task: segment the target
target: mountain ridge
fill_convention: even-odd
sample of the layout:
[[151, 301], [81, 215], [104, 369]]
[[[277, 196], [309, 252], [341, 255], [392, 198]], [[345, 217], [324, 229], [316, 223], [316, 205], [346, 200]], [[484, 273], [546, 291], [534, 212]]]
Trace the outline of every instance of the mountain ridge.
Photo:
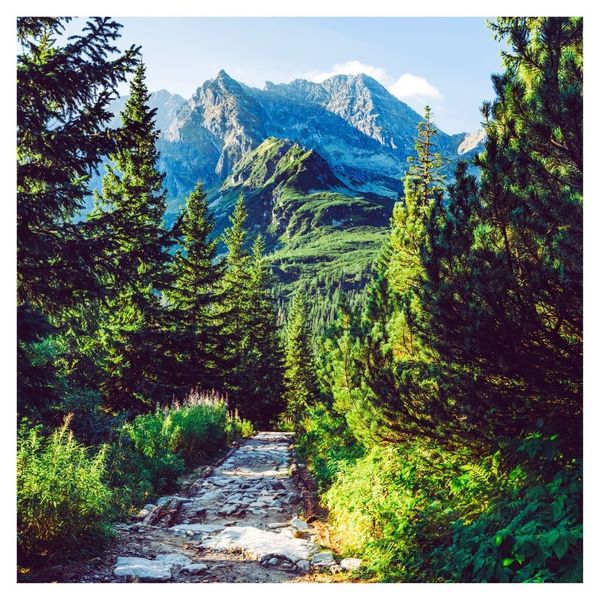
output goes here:
[[[401, 181], [407, 166], [407, 158], [412, 154], [417, 125], [422, 118], [417, 112], [391, 94], [384, 86], [368, 75], [336, 75], [320, 83], [297, 79], [289, 83], [265, 82], [263, 89], [247, 86], [220, 70], [215, 78], [204, 81], [190, 98], [181, 102], [181, 95], [165, 96], [164, 110], [155, 92], [150, 100], [157, 106], [157, 125], [161, 131], [159, 146], [161, 153], [161, 168], [168, 173], [165, 182], [173, 206], [180, 202], [200, 179], [209, 189], [218, 188], [231, 173], [239, 160], [269, 137], [287, 138], [317, 152], [330, 163], [339, 179], [358, 192], [370, 192], [394, 198], [402, 191]], [[449, 135], [438, 129], [437, 143], [450, 171], [457, 160], [466, 158], [480, 147], [479, 132]], [[172, 107], [177, 96], [176, 109]], [[476, 141], [469, 146], [468, 139]]]

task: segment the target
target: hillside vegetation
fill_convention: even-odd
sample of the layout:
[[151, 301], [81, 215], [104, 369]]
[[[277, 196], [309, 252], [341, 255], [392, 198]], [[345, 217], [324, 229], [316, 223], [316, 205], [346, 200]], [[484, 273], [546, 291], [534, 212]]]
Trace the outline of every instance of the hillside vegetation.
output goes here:
[[[442, 153], [460, 142], [436, 129], [429, 107], [419, 122], [370, 77], [332, 78], [325, 86], [298, 82], [257, 93], [221, 73], [185, 104], [175, 100], [176, 125], [169, 125], [169, 143], [179, 144], [194, 136], [197, 162], [206, 148], [207, 170], [223, 179], [194, 180], [179, 211], [170, 217], [166, 181], [182, 180], [160, 171], [162, 143], [139, 49], [114, 50], [121, 26], [110, 18], [92, 18], [79, 38], [64, 39], [65, 18], [18, 18], [18, 256], [18, 365], [17, 538], [20, 571], [96, 553], [110, 541], [114, 523], [138, 511], [150, 499], [174, 489], [185, 472], [219, 458], [235, 440], [259, 429], [291, 429], [328, 513], [327, 530], [338, 557], [360, 557], [362, 566], [352, 577], [384, 582], [580, 582], [583, 576], [582, 473], [583, 225], [583, 27], [581, 18], [498, 18], [489, 27], [503, 49], [503, 72], [492, 76], [496, 99], [482, 106], [484, 147], [471, 162], [457, 162], [450, 178]], [[295, 129], [273, 121], [283, 108], [306, 114], [297, 97], [313, 93], [312, 120], [329, 113], [321, 148], [284, 134]], [[375, 186], [355, 185], [363, 161], [378, 170], [401, 155], [389, 149], [404, 142], [410, 124], [412, 146], [397, 200], [380, 189], [398, 175], [390, 170]], [[216, 86], [233, 95], [227, 119], [197, 125]], [[334, 163], [333, 145], [360, 125], [366, 152]], [[347, 87], [389, 111], [366, 129]], [[91, 189], [91, 173], [102, 165], [102, 186], [86, 219], [80, 218]], [[125, 80], [131, 90], [115, 123], [108, 107]], [[210, 136], [233, 121], [238, 135], [221, 147]]]

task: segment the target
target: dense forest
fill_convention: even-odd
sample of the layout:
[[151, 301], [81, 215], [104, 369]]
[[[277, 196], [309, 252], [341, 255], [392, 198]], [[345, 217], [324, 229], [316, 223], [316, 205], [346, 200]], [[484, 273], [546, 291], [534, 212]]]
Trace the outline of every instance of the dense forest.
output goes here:
[[[471, 165], [461, 161], [450, 177], [438, 148], [432, 112], [426, 108], [389, 228], [360, 289], [343, 289], [331, 274], [307, 276], [290, 285], [277, 282], [263, 236], [248, 225], [248, 204], [240, 194], [226, 230], [218, 236], [202, 181], [198, 181], [176, 219], [167, 225], [165, 175], [158, 168], [156, 109], [151, 109], [140, 47], [118, 50], [121, 25], [109, 18], [92, 18], [78, 35], [65, 38], [66, 18], [18, 18], [17, 185], [17, 368], [18, 448], [17, 455], [18, 563], [24, 569], [93, 554], [111, 539], [113, 525], [156, 495], [173, 490], [183, 473], [222, 454], [232, 442], [260, 430], [295, 430], [297, 449], [315, 480], [338, 554], [363, 558], [361, 576], [374, 582], [582, 582], [583, 197], [583, 24], [581, 18], [498, 18], [488, 25], [502, 49], [503, 73], [492, 75], [496, 99], [481, 106], [486, 143]], [[108, 107], [126, 81], [130, 92], [115, 128]], [[93, 193], [93, 209], [83, 221], [76, 217]], [[100, 171], [103, 187], [93, 192], [89, 180]]]

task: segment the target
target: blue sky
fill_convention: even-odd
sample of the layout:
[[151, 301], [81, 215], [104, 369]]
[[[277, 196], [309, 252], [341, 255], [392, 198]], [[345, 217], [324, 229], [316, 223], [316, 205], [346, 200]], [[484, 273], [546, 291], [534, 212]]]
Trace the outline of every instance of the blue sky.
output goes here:
[[278, 83], [300, 78], [319, 80], [333, 73], [363, 71], [374, 76], [397, 96], [421, 113], [426, 102], [432, 106], [437, 124], [448, 133], [476, 130], [480, 122], [479, 107], [482, 101], [493, 97], [490, 74], [500, 70], [499, 48], [482, 18], [262, 18], [189, 18], [134, 17], [117, 19], [124, 24], [122, 45], [133, 43], [141, 45], [148, 72], [148, 85], [152, 91], [164, 88], [188, 98], [205, 80], [213, 78], [222, 67], [233, 77], [249, 85], [262, 87], [266, 80]]

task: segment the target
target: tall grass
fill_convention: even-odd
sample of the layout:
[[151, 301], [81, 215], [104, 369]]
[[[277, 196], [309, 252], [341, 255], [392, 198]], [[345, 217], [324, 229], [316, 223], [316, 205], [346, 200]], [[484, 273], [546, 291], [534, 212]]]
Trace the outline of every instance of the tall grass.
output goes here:
[[112, 492], [104, 481], [106, 447], [101, 446], [95, 454], [77, 442], [69, 429], [69, 419], [46, 438], [38, 427], [21, 426], [18, 437], [17, 466], [17, 503], [18, 519], [17, 526], [19, 562], [32, 563], [53, 558], [91, 552], [109, 536], [112, 514]]
[[19, 564], [28, 565], [93, 552], [109, 538], [112, 520], [125, 517], [155, 495], [176, 491], [179, 477], [199, 464], [212, 461], [222, 453], [233, 440], [254, 434], [253, 424], [228, 413], [225, 397], [214, 391], [193, 390], [182, 402], [175, 402], [152, 413], [141, 415], [124, 424], [114, 433], [112, 443], [88, 449], [77, 441], [69, 428], [70, 417], [57, 429], [45, 437], [40, 426], [20, 425], [18, 441], [17, 476], [18, 541]]

